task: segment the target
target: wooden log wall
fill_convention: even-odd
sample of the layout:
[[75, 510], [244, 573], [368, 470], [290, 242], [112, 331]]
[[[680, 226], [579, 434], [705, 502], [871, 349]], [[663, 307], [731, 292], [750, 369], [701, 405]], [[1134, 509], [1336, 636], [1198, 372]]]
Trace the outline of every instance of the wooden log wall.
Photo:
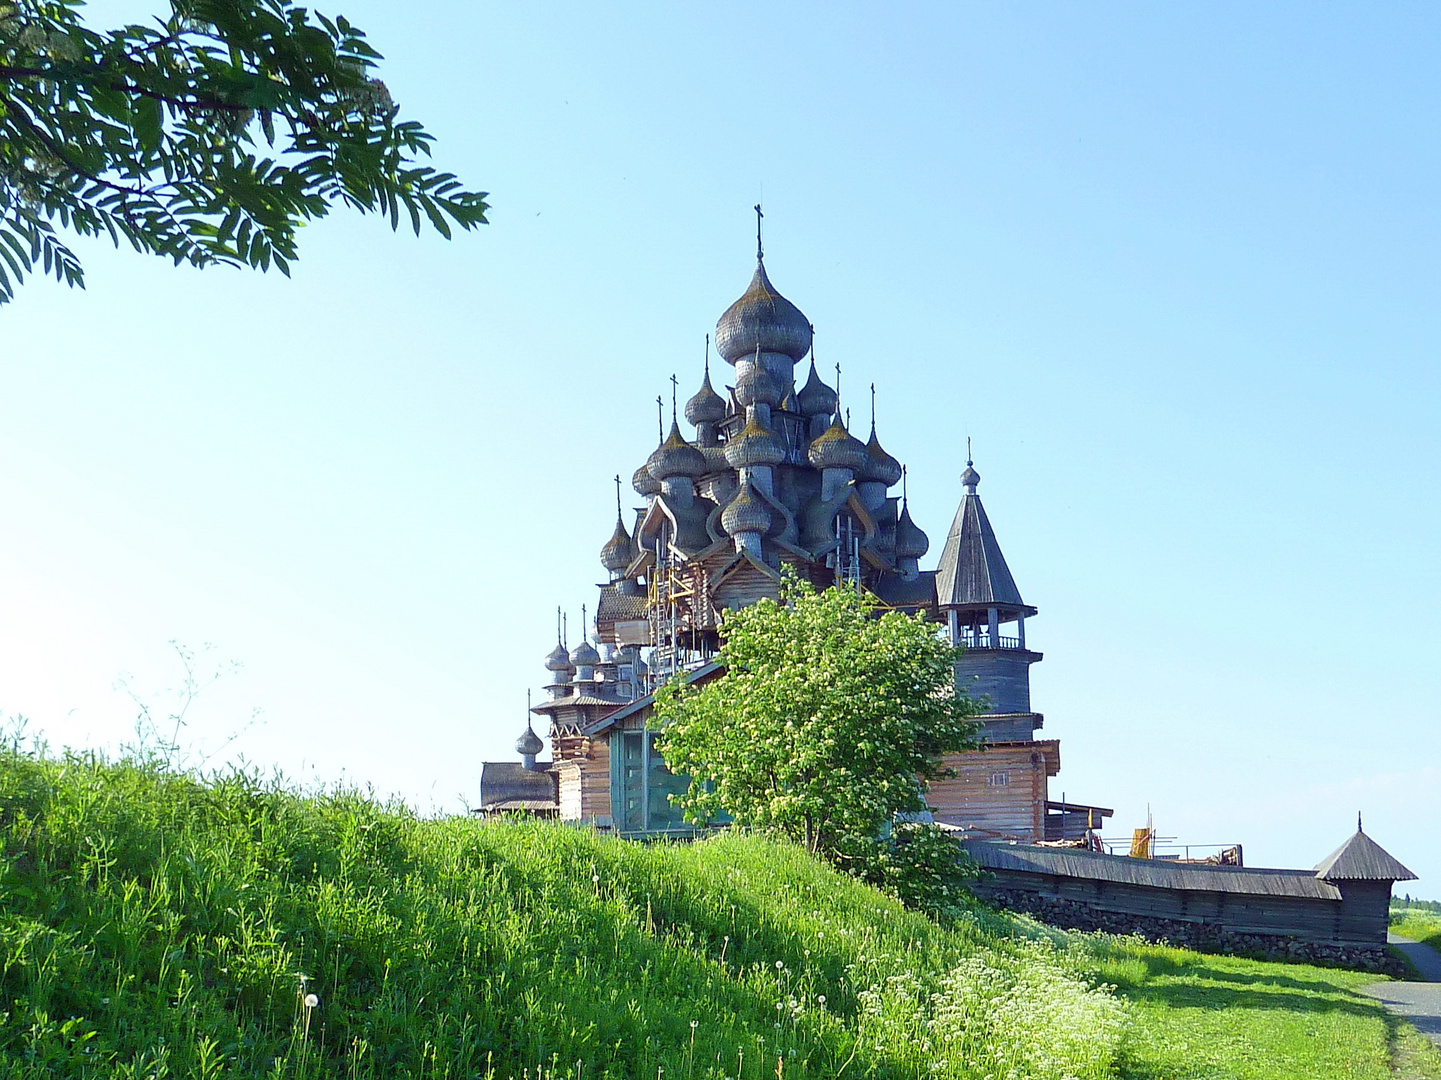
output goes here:
[[1389, 904], [1390, 883], [1352, 883], [1364, 886], [1354, 898], [1344, 889], [1342, 901], [1308, 897], [1179, 889], [997, 869], [992, 880], [981, 884], [976, 891], [982, 895], [995, 890], [1020, 890], [1034, 895], [1084, 904], [1100, 910], [1148, 918], [1200, 923], [1232, 933], [1292, 936], [1317, 943], [1385, 943], [1385, 917], [1376, 915], [1377, 899], [1382, 889]]
[[1045, 755], [1035, 744], [989, 748], [982, 752], [948, 755], [943, 763], [955, 772], [955, 777], [931, 782], [925, 798], [938, 822], [963, 827], [977, 837], [1029, 840], [1043, 839], [1048, 783]]
[[606, 827], [612, 825], [609, 749], [607, 740], [588, 740], [588, 752], [562, 762], [557, 766], [559, 803], [559, 816], [561, 820], [584, 822]]

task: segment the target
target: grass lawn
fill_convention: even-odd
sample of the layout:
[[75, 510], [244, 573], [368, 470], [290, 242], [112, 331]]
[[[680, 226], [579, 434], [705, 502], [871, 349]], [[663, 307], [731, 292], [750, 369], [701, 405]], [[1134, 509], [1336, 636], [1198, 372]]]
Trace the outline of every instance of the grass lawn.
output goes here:
[[1394, 933], [1425, 943], [1441, 951], [1441, 916], [1409, 911], [1398, 913], [1393, 912], [1391, 929]]
[[1098, 973], [1131, 1003], [1132, 1017], [1120, 1056], [1120, 1076], [1137, 1080], [1277, 1080], [1381, 1080], [1392, 1077], [1441, 1078], [1441, 1056], [1415, 1031], [1391, 1018], [1377, 1003], [1357, 993], [1359, 987], [1376, 981], [1376, 976], [1323, 968], [1197, 954], [1183, 950], [1122, 943], [1107, 949]]
[[974, 904], [944, 926], [782, 844], [732, 833], [691, 845], [637, 845], [552, 823], [427, 820], [354, 791], [300, 792], [241, 774], [201, 778], [145, 762], [107, 762], [93, 755], [50, 757], [0, 745], [0, 1076], [7, 1080], [521, 1080], [1117, 1080], [1386, 1080], [1394, 1075], [1441, 1080], [1441, 1057], [1355, 989], [1370, 977], [1315, 968], [1212, 957], [1120, 939], [1067, 933]]

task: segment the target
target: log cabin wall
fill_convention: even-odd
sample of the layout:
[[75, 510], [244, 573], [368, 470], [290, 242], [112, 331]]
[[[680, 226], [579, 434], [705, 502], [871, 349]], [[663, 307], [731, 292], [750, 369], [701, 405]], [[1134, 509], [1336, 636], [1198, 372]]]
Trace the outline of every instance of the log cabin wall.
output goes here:
[[608, 828], [612, 824], [609, 749], [606, 739], [588, 740], [587, 752], [560, 763], [556, 768], [558, 778], [559, 816], [561, 820], [586, 823]]
[[1016, 744], [993, 744], [983, 751], [948, 755], [942, 761], [955, 776], [930, 782], [925, 798], [937, 822], [960, 827], [976, 837], [1034, 840], [1043, 836], [1048, 786], [1053, 756], [1058, 756], [1054, 742], [1027, 742]]
[[987, 873], [974, 887], [977, 894], [1009, 907], [1075, 918], [1078, 911], [1102, 914], [1093, 927], [1115, 932], [1151, 933], [1158, 926], [1192, 924], [1212, 934], [1255, 935], [1290, 938], [1314, 944], [1384, 948], [1392, 880], [1326, 880], [1313, 871], [1235, 867], [1116, 856], [1090, 851], [967, 839], [963, 845]]

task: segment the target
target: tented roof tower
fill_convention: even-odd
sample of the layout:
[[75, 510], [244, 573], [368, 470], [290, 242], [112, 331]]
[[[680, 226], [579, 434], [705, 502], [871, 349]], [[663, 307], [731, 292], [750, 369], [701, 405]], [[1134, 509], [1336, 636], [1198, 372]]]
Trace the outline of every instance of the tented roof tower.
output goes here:
[[[952, 642], [967, 650], [957, 664], [957, 688], [988, 700], [984, 732], [989, 741], [1030, 738], [1042, 719], [1030, 709], [1029, 667], [1043, 657], [1026, 647], [1025, 618], [1037, 614], [1021, 597], [977, 491], [981, 477], [969, 459], [961, 478], [965, 492], [946, 540], [936, 572], [937, 605], [946, 620]], [[1002, 633], [1007, 624], [1014, 624], [1014, 634]]]

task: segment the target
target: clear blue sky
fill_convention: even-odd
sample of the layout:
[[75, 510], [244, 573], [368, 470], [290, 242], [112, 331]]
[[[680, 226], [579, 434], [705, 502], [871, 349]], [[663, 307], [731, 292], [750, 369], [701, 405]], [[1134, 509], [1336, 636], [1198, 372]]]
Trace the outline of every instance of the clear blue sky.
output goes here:
[[231, 751], [310, 779], [346, 777], [444, 809], [475, 799], [481, 760], [511, 757], [528, 686], [539, 686], [556, 604], [593, 604], [617, 471], [627, 477], [655, 444], [654, 398], [675, 371], [686, 393], [699, 381], [703, 336], [748, 282], [755, 201], [765, 198], [772, 279], [816, 324], [822, 361], [843, 363], [854, 406], [876, 381], [883, 443], [911, 467], [911, 506], [937, 554], [960, 494], [965, 435], [974, 436], [982, 495], [1034, 619], [1034, 700], [1064, 751], [1055, 793], [1116, 808], [1121, 829], [1145, 823], [1198, 843], [1242, 841], [1253, 864], [1311, 866], [1345, 838], [1363, 809], [1369, 833], [1424, 877], [1411, 892], [1441, 897], [1441, 819], [1438, 314], [1441, 16], [1433, 5], [490, 5], [343, 1], [337, 8], [370, 31], [395, 99], [439, 137], [438, 160], [494, 195], [493, 225], [452, 243], [392, 235], [380, 221], [342, 214], [309, 229], [295, 277], [186, 269], [84, 243], [89, 290], [34, 283], [4, 312], [0, 399], [0, 710], [25, 714], [56, 743], [112, 745], [127, 736], [133, 710], [111, 684], [127, 671], [144, 697], [175, 681], [164, 643], [174, 637], [246, 664], [198, 700], [189, 737], [210, 747], [264, 710]]

